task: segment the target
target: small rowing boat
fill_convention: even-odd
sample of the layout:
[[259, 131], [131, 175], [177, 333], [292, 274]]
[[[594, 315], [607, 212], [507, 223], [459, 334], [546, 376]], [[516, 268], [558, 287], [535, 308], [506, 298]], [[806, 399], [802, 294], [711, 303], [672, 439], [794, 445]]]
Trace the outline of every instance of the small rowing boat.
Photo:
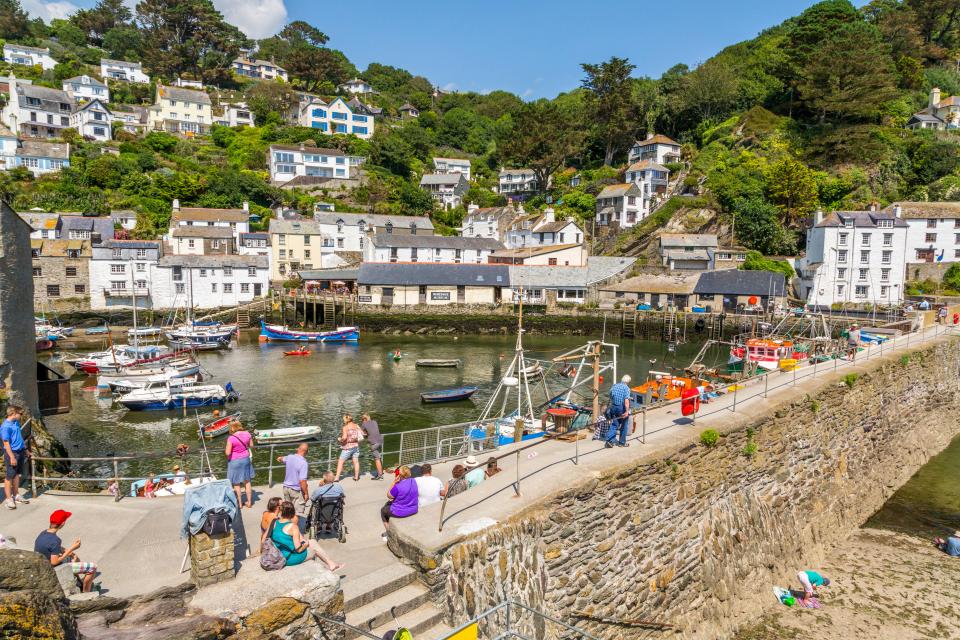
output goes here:
[[415, 361], [417, 367], [435, 368], [458, 368], [461, 364], [461, 359], [419, 359]]
[[421, 393], [420, 396], [422, 402], [427, 404], [453, 402], [469, 399], [479, 388], [472, 385], [458, 388]]
[[299, 350], [287, 351], [284, 352], [284, 356], [309, 356], [312, 352], [306, 349], [297, 349]]
[[297, 442], [305, 440], [314, 440], [318, 438], [322, 431], [322, 427], [318, 426], [305, 426], [301, 427], [296, 427], [258, 430], [254, 432], [254, 436], [256, 444], [280, 444]]
[[[177, 474], [165, 473], [154, 476], [155, 489], [153, 494], [158, 498], [180, 496], [184, 495], [187, 489], [216, 481], [216, 476], [208, 475], [190, 479], [186, 474]], [[131, 482], [130, 497], [143, 497], [143, 492], [146, 482], [145, 478]]]
[[227, 433], [231, 424], [234, 420], [239, 421], [241, 413], [237, 413], [219, 418], [211, 422], [201, 426], [200, 430], [204, 438], [211, 439], [218, 437]]

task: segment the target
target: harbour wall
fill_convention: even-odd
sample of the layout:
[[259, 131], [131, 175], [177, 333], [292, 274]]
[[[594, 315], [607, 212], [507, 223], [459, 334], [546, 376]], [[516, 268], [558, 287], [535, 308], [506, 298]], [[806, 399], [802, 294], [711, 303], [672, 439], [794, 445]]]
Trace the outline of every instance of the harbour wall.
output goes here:
[[[542, 610], [607, 639], [660, 637], [648, 627], [600, 622], [595, 619], [645, 621], [672, 624], [675, 637], [690, 639], [728, 638], [772, 604], [771, 586], [794, 584], [796, 570], [817, 566], [826, 553], [864, 523], [913, 473], [960, 432], [960, 340], [943, 339], [908, 353], [901, 351], [846, 369], [855, 373], [824, 375], [767, 400], [748, 417], [740, 413], [698, 423], [684, 443], [663, 447], [626, 465], [578, 476], [576, 470], [545, 500], [476, 534], [461, 535], [430, 549], [407, 543], [399, 549], [421, 572], [452, 621], [461, 622], [509, 598]], [[530, 638], [558, 637], [542, 620], [523, 619]], [[701, 444], [697, 435], [706, 424], [722, 434], [712, 448]]]

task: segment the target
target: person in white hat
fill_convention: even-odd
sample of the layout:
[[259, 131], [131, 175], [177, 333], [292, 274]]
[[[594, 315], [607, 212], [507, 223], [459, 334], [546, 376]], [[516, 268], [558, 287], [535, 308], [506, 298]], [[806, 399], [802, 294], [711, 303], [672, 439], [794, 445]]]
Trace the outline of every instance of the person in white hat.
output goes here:
[[485, 479], [485, 475], [483, 470], [475, 456], [472, 455], [467, 457], [464, 464], [467, 470], [465, 477], [468, 487], [471, 488], [477, 485]]

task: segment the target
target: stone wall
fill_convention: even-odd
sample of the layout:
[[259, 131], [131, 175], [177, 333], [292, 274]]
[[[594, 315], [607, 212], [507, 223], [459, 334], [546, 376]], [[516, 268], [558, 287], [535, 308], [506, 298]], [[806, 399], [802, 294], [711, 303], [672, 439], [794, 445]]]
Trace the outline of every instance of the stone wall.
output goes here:
[[234, 577], [234, 550], [235, 542], [234, 533], [232, 529], [228, 534], [219, 536], [211, 536], [201, 531], [189, 537], [189, 544], [191, 571], [191, 582], [200, 587], [228, 580]]
[[[826, 552], [858, 527], [932, 455], [943, 449], [960, 431], [960, 342], [943, 341], [908, 355], [894, 354], [866, 363], [859, 374], [823, 376], [802, 393], [772, 400], [760, 416], [731, 416], [714, 448], [702, 446], [692, 431], [688, 444], [638, 464], [611, 469], [599, 477], [571, 478], [571, 484], [535, 508], [426, 557], [412, 556], [452, 621], [461, 621], [509, 597], [548, 612], [608, 639], [650, 637], [642, 628], [595, 622], [590, 617], [652, 621], [674, 625], [677, 638], [729, 638], [738, 626], [755, 618], [770, 601], [770, 586], [788, 584], [798, 568], [816, 565]], [[527, 619], [527, 631], [537, 638], [553, 637], [555, 633]], [[751, 441], [757, 445], [753, 454], [745, 446]]]

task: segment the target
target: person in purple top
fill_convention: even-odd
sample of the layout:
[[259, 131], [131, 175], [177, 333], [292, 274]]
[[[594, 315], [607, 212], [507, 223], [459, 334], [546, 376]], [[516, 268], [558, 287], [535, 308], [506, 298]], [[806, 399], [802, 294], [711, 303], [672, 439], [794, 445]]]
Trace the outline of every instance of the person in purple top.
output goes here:
[[285, 477], [282, 488], [283, 499], [289, 501], [294, 505], [298, 519], [298, 524], [301, 532], [305, 531], [308, 518], [307, 508], [308, 502], [308, 486], [307, 481], [309, 468], [306, 458], [309, 448], [308, 443], [300, 443], [296, 453], [278, 457], [277, 461], [285, 464]]
[[388, 500], [381, 509], [381, 517], [385, 530], [381, 537], [385, 542], [388, 538], [389, 522], [391, 518], [403, 518], [411, 516], [418, 512], [418, 488], [416, 482], [412, 477], [410, 468], [402, 465], [398, 470], [395, 480], [388, 492]]

